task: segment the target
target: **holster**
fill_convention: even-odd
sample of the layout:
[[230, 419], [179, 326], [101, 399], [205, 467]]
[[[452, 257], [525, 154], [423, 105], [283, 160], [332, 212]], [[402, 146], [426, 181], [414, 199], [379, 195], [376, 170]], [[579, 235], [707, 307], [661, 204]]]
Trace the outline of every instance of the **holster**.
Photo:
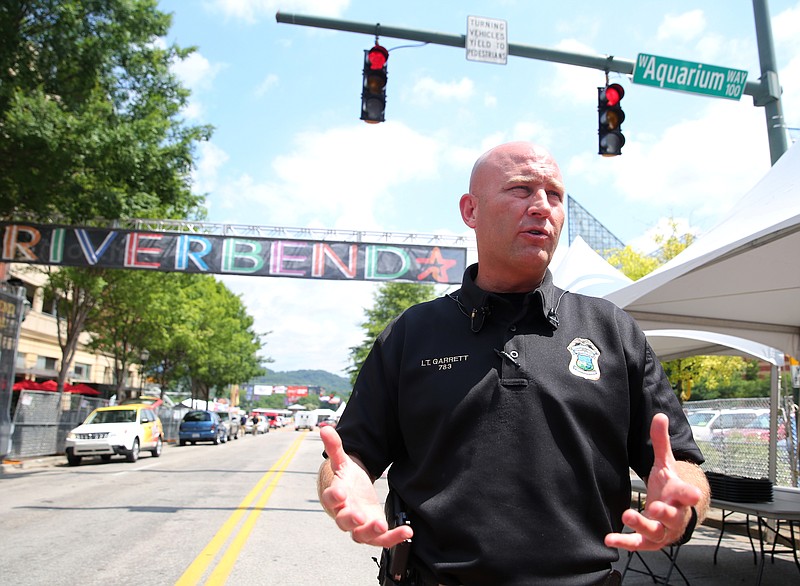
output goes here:
[[[378, 581], [381, 586], [413, 586], [416, 582], [409, 567], [409, 560], [412, 540], [408, 539], [390, 548], [382, 549], [379, 567]], [[395, 491], [390, 488], [385, 505], [385, 513], [390, 529], [403, 525], [412, 525], [408, 518], [405, 505]]]

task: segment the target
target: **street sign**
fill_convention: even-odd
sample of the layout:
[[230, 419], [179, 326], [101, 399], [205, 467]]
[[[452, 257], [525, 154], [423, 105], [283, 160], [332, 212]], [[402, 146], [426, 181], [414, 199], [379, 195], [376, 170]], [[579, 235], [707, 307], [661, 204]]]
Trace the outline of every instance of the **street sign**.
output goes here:
[[506, 64], [507, 60], [508, 50], [507, 22], [503, 20], [472, 16], [468, 16], [467, 23], [466, 54], [467, 60], [501, 64]]
[[747, 77], [747, 71], [734, 69], [640, 53], [635, 62], [633, 82], [662, 88], [701, 94], [735, 100], [739, 100], [743, 92]]

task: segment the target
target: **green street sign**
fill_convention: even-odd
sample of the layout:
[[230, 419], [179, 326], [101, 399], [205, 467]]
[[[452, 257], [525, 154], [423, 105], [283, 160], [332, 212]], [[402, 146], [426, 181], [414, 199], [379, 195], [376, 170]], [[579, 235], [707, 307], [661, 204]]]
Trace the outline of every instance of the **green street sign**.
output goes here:
[[743, 92], [747, 77], [747, 71], [733, 69], [640, 53], [637, 57], [635, 64], [633, 82], [640, 84], [681, 91], [703, 94], [726, 99], [739, 100]]

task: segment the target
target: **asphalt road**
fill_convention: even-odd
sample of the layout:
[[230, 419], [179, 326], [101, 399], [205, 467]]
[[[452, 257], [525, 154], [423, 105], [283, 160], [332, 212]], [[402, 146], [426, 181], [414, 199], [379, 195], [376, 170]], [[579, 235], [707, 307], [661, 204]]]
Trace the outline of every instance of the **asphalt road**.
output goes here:
[[[49, 458], [23, 466], [3, 466], [0, 476], [0, 583], [19, 585], [162, 585], [217, 584], [303, 586], [315, 584], [350, 586], [376, 584], [377, 568], [371, 557], [379, 555], [379, 549], [357, 544], [337, 529], [318, 504], [315, 483], [322, 447], [318, 432], [297, 432], [287, 428], [259, 436], [249, 436], [223, 445], [167, 446], [159, 459], [145, 453], [138, 462], [86, 460], [80, 467], [68, 467], [65, 458]], [[712, 562], [720, 527], [720, 511], [712, 510], [711, 516], [679, 554], [678, 566], [687, 580], [674, 570], [669, 583], [712, 586], [757, 585], [759, 569], [748, 539], [734, 529], [726, 530], [716, 565]], [[792, 557], [785, 554], [765, 563], [761, 586], [800, 584], [800, 572]], [[670, 570], [663, 552], [650, 552], [634, 559], [632, 569], [644, 570], [643, 560], [662, 577]], [[653, 584], [653, 578], [646, 573], [629, 572], [623, 584]], [[385, 479], [378, 480], [379, 493], [386, 494]], [[616, 567], [624, 569], [625, 553]]]
[[0, 481], [0, 582], [19, 585], [234, 584], [331, 585], [376, 584], [377, 568], [371, 557], [380, 551], [354, 542], [338, 530], [318, 505], [315, 486], [316, 471], [321, 461], [322, 445], [317, 432], [296, 432], [286, 428], [259, 436], [251, 436], [219, 445], [166, 446], [160, 459], [145, 454], [134, 464], [116, 458], [107, 464], [91, 458], [78, 467], [67, 467], [65, 459], [50, 459], [48, 466], [15, 468], [5, 467]]

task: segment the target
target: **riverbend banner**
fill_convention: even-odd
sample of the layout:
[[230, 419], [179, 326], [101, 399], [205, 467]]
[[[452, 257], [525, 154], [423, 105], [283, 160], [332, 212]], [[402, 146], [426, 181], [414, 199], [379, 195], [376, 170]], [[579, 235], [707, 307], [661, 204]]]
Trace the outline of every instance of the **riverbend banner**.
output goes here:
[[302, 278], [332, 280], [410, 281], [449, 284], [459, 284], [466, 266], [466, 248], [381, 243], [341, 242], [125, 230], [85, 227], [0, 222], [2, 233], [2, 261], [62, 266], [152, 270], [156, 271]]

